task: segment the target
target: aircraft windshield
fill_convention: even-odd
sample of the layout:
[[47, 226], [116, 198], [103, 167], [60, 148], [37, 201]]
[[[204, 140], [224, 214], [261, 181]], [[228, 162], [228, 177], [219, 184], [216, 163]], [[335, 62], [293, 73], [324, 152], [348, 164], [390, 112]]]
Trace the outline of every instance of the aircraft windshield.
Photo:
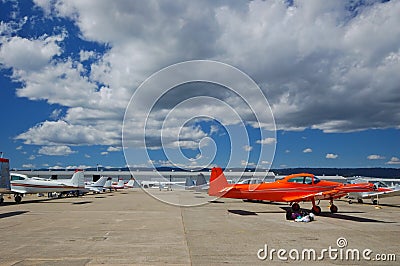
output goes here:
[[370, 182], [368, 183], [372, 183], [377, 187], [389, 187], [387, 185], [379, 181], [377, 182]]
[[[310, 185], [313, 184], [313, 178], [310, 176], [297, 176], [299, 177], [294, 177], [287, 180], [287, 182], [294, 183], [299, 183], [306, 184]], [[314, 175], [314, 184], [315, 184], [321, 181], [316, 177]]]
[[296, 183], [303, 183], [304, 177], [293, 177], [295, 178], [291, 178], [287, 180], [287, 182]]
[[11, 181], [24, 180], [25, 180], [25, 178], [21, 176], [11, 175]]

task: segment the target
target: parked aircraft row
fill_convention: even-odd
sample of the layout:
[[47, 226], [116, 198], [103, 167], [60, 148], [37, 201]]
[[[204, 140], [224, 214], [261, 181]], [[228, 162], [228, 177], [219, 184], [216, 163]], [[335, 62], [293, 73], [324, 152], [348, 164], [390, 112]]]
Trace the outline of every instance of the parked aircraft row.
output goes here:
[[129, 180], [129, 182], [125, 184], [123, 180], [119, 180], [117, 183], [113, 183], [110, 177], [101, 177], [96, 182], [84, 183], [84, 172], [81, 170], [76, 170], [71, 179], [46, 179], [35, 177], [29, 177], [23, 174], [9, 172], [9, 159], [0, 158], [0, 203], [4, 201], [3, 194], [13, 194], [15, 202], [20, 203], [24, 194], [40, 194], [47, 193], [49, 195], [57, 192], [60, 197], [64, 194], [72, 194], [76, 196], [90, 192], [99, 193], [108, 190], [114, 190], [128, 188], [132, 188], [134, 185], [134, 179]]
[[[379, 198], [391, 197], [400, 195], [400, 184], [394, 184], [392, 181], [390, 186], [386, 184], [393, 180], [388, 179], [366, 178], [358, 178], [354, 180], [353, 179], [352, 183], [357, 183], [366, 182], [374, 184], [381, 191], [365, 192], [352, 192], [348, 194], [349, 204], [353, 204], [353, 200], [357, 200], [358, 203], [363, 203], [363, 199], [370, 199], [374, 205], [379, 204]], [[386, 183], [382, 182], [386, 180]]]
[[377, 187], [374, 184], [367, 182], [348, 184], [322, 180], [312, 174], [304, 173], [290, 175], [280, 180], [274, 182], [257, 184], [251, 184], [247, 183], [241, 184], [229, 184], [221, 168], [216, 167], [211, 170], [210, 187], [207, 193], [211, 196], [230, 198], [236, 198], [246, 200], [262, 200], [278, 202], [287, 202], [291, 204], [291, 208], [287, 209], [286, 218], [289, 219], [292, 217], [292, 213], [300, 210], [299, 202], [312, 201], [312, 207], [311, 212], [317, 215], [321, 214], [321, 209], [316, 202], [323, 200], [330, 200], [330, 211], [334, 213], [338, 212], [338, 207], [332, 202], [336, 199], [342, 198], [350, 193], [361, 193], [366, 192], [385, 193], [392, 192], [391, 188]]
[[[312, 201], [311, 211], [316, 214], [321, 214], [321, 209], [317, 203], [321, 200], [329, 200], [331, 213], [335, 213], [339, 210], [333, 201], [346, 196], [361, 201], [365, 198], [372, 198], [376, 204], [379, 197], [400, 195], [400, 186], [388, 186], [378, 180], [366, 180], [362, 179], [354, 180], [352, 184], [347, 184], [323, 180], [311, 174], [305, 173], [289, 175], [282, 179], [266, 183], [261, 180], [250, 179], [241, 181], [236, 184], [229, 183], [220, 167], [211, 169], [210, 183], [208, 184], [203, 174], [198, 175], [196, 181], [189, 177], [184, 181], [173, 182], [153, 181], [141, 181], [141, 187], [146, 188], [171, 189], [171, 185], [179, 185], [186, 189], [207, 190], [210, 196], [233, 198], [254, 201], [260, 201], [289, 202], [291, 206], [286, 213], [289, 218], [292, 213], [300, 210], [299, 202]], [[126, 185], [122, 179], [115, 183], [108, 177], [102, 177], [95, 182], [85, 183], [83, 171], [77, 170], [70, 179], [61, 179], [57, 180], [37, 178], [15, 173], [9, 173], [9, 159], [0, 158], [0, 201], [3, 202], [3, 194], [14, 194], [15, 202], [20, 202], [24, 194], [49, 193], [73, 193], [77, 195], [90, 192], [99, 193], [108, 190], [114, 190], [134, 187], [136, 181], [132, 178]]]

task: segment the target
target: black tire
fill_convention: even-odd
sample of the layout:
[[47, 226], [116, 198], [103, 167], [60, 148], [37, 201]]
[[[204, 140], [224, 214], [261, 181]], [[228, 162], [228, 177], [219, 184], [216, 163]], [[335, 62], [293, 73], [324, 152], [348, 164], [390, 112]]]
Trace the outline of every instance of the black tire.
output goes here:
[[22, 201], [22, 197], [20, 195], [16, 195], [14, 198], [14, 199], [16, 203], [20, 203]]
[[292, 212], [289, 208], [286, 212], [286, 220], [292, 220]]
[[358, 203], [362, 204], [363, 202], [363, 200], [361, 199], [356, 200], [358, 201]]
[[311, 210], [312, 213], [316, 215], [320, 215], [321, 213], [321, 208], [318, 206], [313, 206]]
[[0, 203], [1, 205], [4, 201], [4, 198], [2, 196], [0, 199]]
[[330, 207], [331, 214], [332, 213], [337, 213], [338, 211], [338, 207], [336, 205], [332, 204]]
[[372, 201], [373, 205], [378, 205], [379, 204], [378, 199], [377, 201], [376, 199]]
[[293, 203], [291, 207], [292, 211], [294, 212], [298, 212], [300, 209], [300, 205], [297, 203]]

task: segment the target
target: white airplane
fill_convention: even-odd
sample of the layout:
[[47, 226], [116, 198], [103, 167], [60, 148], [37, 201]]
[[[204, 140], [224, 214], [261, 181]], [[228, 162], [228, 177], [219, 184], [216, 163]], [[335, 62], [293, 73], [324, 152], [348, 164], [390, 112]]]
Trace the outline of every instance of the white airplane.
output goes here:
[[209, 184], [202, 173], [200, 173], [195, 179], [195, 180], [191, 177], [187, 177], [185, 183], [185, 189], [188, 190], [194, 190], [199, 191], [208, 190], [209, 188]]
[[377, 192], [353, 192], [349, 193], [348, 197], [349, 199], [349, 204], [352, 204], [354, 198], [359, 203], [363, 203], [364, 198], [365, 199], [371, 199], [372, 203], [376, 205], [377, 204], [379, 204], [379, 198], [390, 197], [396, 196], [400, 195], [400, 185], [395, 185], [389, 186], [384, 183], [380, 181], [375, 180], [375, 182], [373, 181], [369, 181], [366, 179], [358, 179], [354, 181], [355, 183], [364, 182], [368, 182], [373, 183], [378, 189], [379, 187], [381, 191]]
[[124, 185], [126, 189], [127, 188], [134, 188], [135, 180], [136, 179], [132, 178], [128, 181], [129, 182]]
[[119, 179], [118, 183], [114, 183], [110, 186], [115, 190], [120, 189], [124, 189], [124, 181], [123, 179]]
[[80, 170], [76, 170], [71, 179], [49, 180], [42, 179], [38, 178], [30, 178], [24, 174], [11, 173], [11, 190], [14, 194], [15, 202], [19, 203], [22, 199], [21, 195], [28, 194], [44, 193], [55, 192], [60, 192], [75, 191], [79, 194], [79, 190], [85, 190], [84, 177], [84, 173]]
[[183, 188], [185, 185], [186, 181], [173, 181], [175, 182], [167, 181], [142, 181], [141, 184], [142, 187], [145, 188], [163, 189], [172, 190], [172, 185], [181, 185]]
[[3, 194], [10, 194], [11, 192], [10, 176], [9, 169], [9, 160], [4, 158], [0, 158], [0, 203], [3, 203], [4, 201]]
[[104, 186], [103, 187], [103, 191], [106, 192], [104, 191], [109, 190], [111, 193], [112, 187], [112, 179], [110, 178], [108, 179], [107, 180]]
[[[109, 178], [110, 177], [103, 176], [95, 182], [93, 182], [89, 184], [85, 184], [85, 189], [93, 192], [94, 193], [99, 193], [103, 192], [104, 188], [104, 187], [106, 183]], [[111, 178], [110, 179], [111, 181]]]

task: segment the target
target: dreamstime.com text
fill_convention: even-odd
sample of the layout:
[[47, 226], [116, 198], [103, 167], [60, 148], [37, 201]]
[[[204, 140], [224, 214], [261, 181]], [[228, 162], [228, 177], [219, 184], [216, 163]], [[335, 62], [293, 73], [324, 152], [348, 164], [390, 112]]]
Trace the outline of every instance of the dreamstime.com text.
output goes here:
[[318, 250], [312, 248], [296, 249], [291, 249], [289, 250], [281, 248], [277, 249], [268, 247], [266, 243], [264, 247], [258, 250], [257, 254], [258, 260], [267, 260], [271, 261], [276, 260], [286, 261], [290, 260], [299, 261], [315, 261], [327, 259], [345, 261], [358, 261], [362, 260], [369, 261], [382, 261], [380, 262], [396, 261], [396, 254], [390, 253], [375, 253], [369, 248], [361, 250], [356, 248], [347, 248], [348, 243], [345, 237], [339, 237], [336, 242], [336, 247], [329, 246], [329, 247]]

